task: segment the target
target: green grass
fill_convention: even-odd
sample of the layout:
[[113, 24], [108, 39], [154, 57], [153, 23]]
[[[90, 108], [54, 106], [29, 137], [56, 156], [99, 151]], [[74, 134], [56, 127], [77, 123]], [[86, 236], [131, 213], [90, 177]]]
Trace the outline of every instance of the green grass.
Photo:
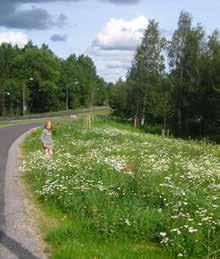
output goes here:
[[65, 259], [70, 258], [135, 258], [168, 258], [165, 252], [163, 253], [160, 248], [160, 247], [152, 243], [146, 242], [142, 242], [130, 239], [123, 235], [117, 239], [113, 237], [106, 237], [103, 235], [98, 235], [94, 232], [88, 229], [90, 224], [87, 220], [81, 219], [75, 219], [64, 222], [58, 227], [49, 231], [47, 237], [47, 241], [53, 244], [54, 250], [53, 254], [53, 258], [61, 258]]
[[[51, 117], [46, 118], [28, 119], [22, 120], [4, 121], [0, 121], [0, 127], [13, 125], [22, 124], [32, 123], [39, 122], [43, 122], [47, 119], [49, 119], [53, 121], [59, 121], [61, 118], [61, 120], [66, 119], [68, 120], [70, 116], [68, 114], [67, 116]], [[107, 108], [104, 110], [99, 110], [91, 112], [96, 115], [104, 115], [104, 116], [109, 114], [111, 109]], [[79, 109], [71, 110], [69, 111], [76, 112], [81, 112], [86, 108], [77, 108]], [[56, 112], [52, 112], [48, 113], [41, 113], [44, 114], [49, 114], [58, 113]], [[83, 116], [82, 114], [81, 116]], [[80, 115], [79, 116], [80, 118]]]
[[44, 160], [39, 140], [40, 130], [33, 132], [24, 142], [25, 159], [22, 169], [26, 172], [25, 177], [48, 216], [48, 223], [56, 217], [56, 224], [47, 226], [47, 241], [52, 247], [52, 258], [197, 258], [218, 258], [219, 244], [219, 201], [218, 194], [220, 162], [220, 147], [202, 142], [168, 139], [144, 133], [127, 125], [108, 120], [98, 119], [91, 129], [85, 129], [81, 120], [75, 121], [68, 120], [61, 122], [56, 122], [54, 134], [54, 155], [52, 160]]
[[0, 121], [0, 127], [9, 126], [21, 124], [25, 124], [34, 123], [43, 122], [41, 123], [45, 122], [46, 119], [49, 119], [53, 121], [57, 121], [62, 120], [69, 119], [69, 115], [67, 118], [67, 116], [63, 116], [61, 117], [56, 117], [36, 119], [19, 120], [7, 121]]
[[0, 127], [5, 126], [15, 125], [20, 124], [24, 124], [38, 122], [42, 122], [46, 120], [44, 119], [29, 119], [27, 120], [21, 120], [5, 121], [0, 121]]

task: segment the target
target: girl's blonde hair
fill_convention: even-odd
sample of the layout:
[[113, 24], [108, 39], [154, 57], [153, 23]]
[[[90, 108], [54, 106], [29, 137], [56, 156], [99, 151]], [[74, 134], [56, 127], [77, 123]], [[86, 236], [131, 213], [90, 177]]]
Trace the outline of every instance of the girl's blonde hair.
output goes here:
[[51, 126], [51, 131], [53, 129], [53, 125], [51, 121], [49, 120], [48, 119], [45, 123], [44, 128], [47, 129], [47, 126], [50, 122]]

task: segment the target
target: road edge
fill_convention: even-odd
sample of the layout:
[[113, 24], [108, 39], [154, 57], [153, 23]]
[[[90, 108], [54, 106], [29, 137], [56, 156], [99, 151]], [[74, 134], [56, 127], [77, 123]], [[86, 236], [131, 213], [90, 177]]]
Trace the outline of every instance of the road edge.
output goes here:
[[[28, 135], [32, 132], [37, 129], [36, 127], [27, 131], [14, 141], [10, 148], [8, 152], [8, 157], [6, 165], [5, 174], [5, 211], [6, 225], [4, 231], [7, 236], [12, 239], [16, 242], [23, 248], [27, 250], [34, 256], [37, 258], [46, 259], [47, 257], [44, 252], [45, 248], [44, 243], [41, 239], [40, 235], [40, 231], [36, 232], [33, 228], [29, 219], [29, 214], [27, 211], [27, 207], [28, 197], [26, 197], [24, 184], [23, 184], [21, 179], [22, 173], [19, 169], [19, 163], [22, 161], [19, 158], [20, 150], [20, 146]], [[4, 251], [6, 253], [3, 258], [12, 258], [12, 253], [14, 257], [15, 255], [10, 251], [14, 250], [9, 248]]]

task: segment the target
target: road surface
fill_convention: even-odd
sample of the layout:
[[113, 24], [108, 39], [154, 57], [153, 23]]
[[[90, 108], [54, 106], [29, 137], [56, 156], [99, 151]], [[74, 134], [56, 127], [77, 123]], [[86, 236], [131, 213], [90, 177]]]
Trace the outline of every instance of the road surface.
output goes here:
[[5, 230], [6, 222], [5, 203], [6, 199], [5, 195], [6, 169], [6, 165], [8, 157], [8, 152], [11, 146], [16, 139], [20, 136], [27, 131], [31, 129], [42, 125], [42, 123], [37, 122], [29, 124], [23, 124], [11, 126], [0, 127], [0, 258], [3, 258], [1, 254], [2, 247], [7, 249], [12, 255], [6, 258], [15, 259], [13, 258], [30, 259], [36, 259], [37, 257], [32, 254], [29, 250], [16, 240], [8, 236]]

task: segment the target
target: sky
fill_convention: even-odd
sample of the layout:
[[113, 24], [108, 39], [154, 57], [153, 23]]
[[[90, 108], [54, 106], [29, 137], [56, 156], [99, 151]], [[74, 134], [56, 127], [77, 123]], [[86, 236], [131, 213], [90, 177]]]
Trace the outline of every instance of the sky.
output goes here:
[[140, 44], [144, 29], [147, 27], [149, 19], [154, 19], [159, 22], [159, 25], [162, 35], [169, 37], [176, 28], [179, 15], [182, 9], [188, 11], [193, 17], [194, 26], [198, 23], [202, 24], [210, 35], [216, 28], [220, 29], [220, 0], [127, 0], [0, 0], [0, 44], [3, 42], [9, 42], [23, 46], [30, 40], [35, 44], [40, 45], [45, 42], [60, 58], [65, 58], [72, 54], [80, 55], [81, 54], [89, 55], [94, 61], [99, 75], [103, 77], [106, 81], [116, 81], [120, 77], [124, 77], [131, 64], [136, 48]]

